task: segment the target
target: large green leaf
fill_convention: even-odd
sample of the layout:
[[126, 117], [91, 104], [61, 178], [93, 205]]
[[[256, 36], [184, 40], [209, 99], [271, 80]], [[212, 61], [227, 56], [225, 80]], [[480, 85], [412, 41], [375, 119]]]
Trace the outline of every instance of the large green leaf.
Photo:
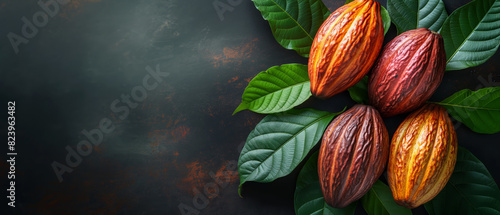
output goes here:
[[388, 186], [379, 180], [378, 180], [368, 192], [361, 199], [362, 205], [366, 212], [370, 215], [410, 215], [412, 214], [411, 210], [404, 207], [400, 206], [395, 202], [390, 189]]
[[293, 109], [286, 112], [266, 116], [262, 121], [257, 124], [255, 128], [249, 135], [240, 155], [238, 164], [240, 180], [240, 187], [245, 181], [270, 182], [276, 179], [287, 175], [292, 172], [321, 138], [330, 121], [340, 113], [332, 113], [310, 109]]
[[488, 60], [497, 50], [500, 44], [500, 1], [496, 0], [475, 0], [455, 10], [445, 21], [440, 32], [443, 38], [447, 57], [447, 70], [458, 70], [479, 65]]
[[500, 131], [500, 87], [489, 87], [474, 91], [466, 89], [460, 91], [447, 98], [441, 102], [435, 102], [443, 106], [444, 106], [453, 117], [467, 126], [474, 131], [480, 133], [492, 134]]
[[478, 215], [489, 215], [500, 214], [500, 191], [497, 185], [485, 166], [473, 154], [463, 147], [458, 148], [457, 162], [452, 175], [444, 189], [433, 199], [424, 205], [430, 215], [453, 215], [457, 214]]
[[269, 21], [270, 26], [275, 39], [285, 48], [294, 50], [303, 57], [308, 57], [313, 40], [320, 26], [330, 13], [328, 9], [321, 0], [252, 0], [257, 8], [261, 13], [264, 19]]
[[260, 73], [253, 79], [249, 83], [242, 96], [242, 102], [236, 109], [233, 114], [243, 110], [248, 109], [260, 113], [273, 113], [286, 111], [302, 103], [311, 96], [310, 87], [310, 83], [308, 75], [308, 70], [306, 65], [296, 64], [286, 64], [284, 65], [271, 67], [266, 71]]
[[396, 25], [398, 33], [399, 34], [409, 30], [420, 28], [424, 27], [434, 31], [438, 31], [441, 27], [443, 23], [448, 16], [446, 11], [442, 0], [387, 0], [387, 8], [390, 15], [392, 19], [392, 22]]
[[294, 196], [294, 203], [295, 211], [296, 215], [350, 215], [354, 214], [356, 207], [356, 202], [351, 204], [345, 208], [342, 209], [334, 208], [326, 204], [321, 189], [317, 170], [318, 160], [318, 151], [309, 158], [300, 172], [297, 179], [296, 188]]
[[348, 89], [350, 96], [355, 102], [362, 104], [368, 104], [368, 95], [367, 88], [368, 80], [368, 76], [365, 76], [363, 79], [353, 86]]

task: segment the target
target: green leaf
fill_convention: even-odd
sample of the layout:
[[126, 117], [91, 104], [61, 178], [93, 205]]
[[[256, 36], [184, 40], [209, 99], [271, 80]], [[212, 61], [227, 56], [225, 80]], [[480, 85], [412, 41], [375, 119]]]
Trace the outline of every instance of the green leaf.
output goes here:
[[326, 204], [321, 189], [317, 170], [318, 160], [318, 151], [309, 158], [300, 172], [297, 179], [296, 188], [294, 196], [294, 203], [295, 213], [298, 215], [350, 215], [354, 214], [356, 207], [356, 202], [351, 204], [343, 209], [334, 208]]
[[242, 96], [242, 102], [233, 113], [234, 114], [242, 110], [248, 109], [258, 113], [271, 113], [282, 112], [291, 109], [307, 100], [311, 95], [307, 66], [299, 64], [286, 64], [284, 65], [271, 67], [266, 71], [260, 73], [250, 81]]
[[382, 6], [381, 7], [381, 15], [383, 23], [384, 30], [384, 34], [385, 36], [388, 31], [390, 27], [391, 23], [391, 19], [388, 11]]
[[465, 148], [459, 146], [458, 150], [457, 161], [452, 176], [443, 190], [433, 199], [424, 205], [427, 212], [431, 215], [444, 215], [448, 214], [453, 215], [457, 214], [480, 215], [486, 214], [491, 215], [496, 214], [500, 214], [500, 190], [491, 175], [481, 161]]
[[276, 179], [287, 175], [292, 172], [321, 138], [324, 131], [334, 116], [340, 113], [332, 113], [310, 109], [293, 109], [286, 112], [265, 116], [262, 121], [257, 124], [255, 128], [249, 135], [240, 155], [238, 164], [240, 180], [240, 187], [245, 181], [270, 182]]
[[395, 202], [391, 191], [389, 187], [378, 179], [368, 193], [364, 195], [361, 199], [362, 205], [366, 212], [370, 215], [410, 215], [412, 214], [411, 210], [404, 207], [400, 206]]
[[[386, 34], [390, 27], [391, 21], [391, 17], [390, 19], [389, 12], [382, 6], [380, 6], [381, 11], [381, 15], [383, 23], [384, 31], [384, 35]], [[344, 4], [347, 4], [355, 0], [346, 0], [346, 3]]]
[[466, 89], [460, 91], [447, 98], [441, 102], [435, 102], [438, 104], [444, 106], [453, 117], [464, 124], [472, 130], [479, 133], [493, 134], [500, 131], [500, 87], [489, 87], [474, 91]]
[[278, 43], [287, 49], [295, 50], [300, 55], [304, 57], [308, 57], [312, 43], [317, 31], [324, 21], [330, 14], [328, 9], [321, 0], [252, 0], [257, 8], [261, 13], [264, 19], [268, 20], [273, 34]]
[[399, 34], [409, 30], [420, 28], [424, 27], [434, 31], [438, 31], [441, 27], [448, 16], [443, 2], [442, 0], [388, 0], [387, 3], [388, 11], [391, 17], [394, 24], [396, 25], [398, 33]]
[[363, 79], [356, 84], [350, 88], [348, 90], [350, 97], [356, 102], [362, 104], [368, 104], [368, 95], [367, 88], [368, 80], [368, 76], [365, 76]]
[[487, 61], [497, 50], [500, 44], [500, 1], [496, 0], [475, 0], [455, 10], [445, 21], [440, 32], [443, 38], [447, 59], [447, 70], [458, 70], [479, 65]]

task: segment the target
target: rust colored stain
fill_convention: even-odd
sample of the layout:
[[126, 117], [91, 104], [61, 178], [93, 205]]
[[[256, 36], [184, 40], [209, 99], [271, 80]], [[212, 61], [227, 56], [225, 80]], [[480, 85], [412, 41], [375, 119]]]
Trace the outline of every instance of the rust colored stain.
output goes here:
[[231, 83], [236, 81], [240, 78], [237, 76], [236, 77], [232, 77], [228, 82], [229, 83]]
[[211, 107], [208, 107], [206, 110], [206, 111], [211, 117], [215, 118], [214, 112]]
[[189, 133], [190, 132], [190, 128], [185, 126], [179, 126], [170, 132], [172, 137], [172, 141], [176, 142], [185, 138]]
[[[127, 196], [121, 194], [130, 188], [136, 182], [131, 178], [135, 175], [130, 173], [131, 168], [120, 168], [120, 166], [116, 166], [112, 169], [123, 169], [113, 172], [112, 180], [105, 180], [110, 176], [104, 177], [93, 177], [81, 182], [72, 182], [56, 183], [51, 185], [43, 191], [45, 194], [38, 202], [28, 207], [36, 214], [59, 214], [69, 211], [73, 211], [77, 207], [82, 214], [117, 214], [121, 210], [128, 207], [133, 199]], [[97, 199], [104, 204], [98, 206], [90, 207], [86, 204], [93, 199]], [[109, 161], [102, 160], [102, 163], [113, 163]]]
[[160, 147], [160, 141], [156, 140], [154, 141], [150, 143], [149, 142], [149, 146], [151, 149], [151, 153], [154, 154], [161, 154]]
[[235, 170], [231, 171], [227, 169], [228, 165], [229, 165], [230, 161], [226, 161], [224, 165], [216, 171], [214, 178], [215, 176], [215, 178], [225, 182], [232, 183], [239, 181], [239, 176], [237, 171]]
[[[177, 185], [178, 188], [184, 192], [189, 193], [192, 195], [196, 195], [193, 190], [195, 188], [199, 190], [208, 189], [207, 184], [215, 181], [227, 184], [239, 183], [239, 176], [235, 166], [231, 169], [229, 169], [231, 161], [224, 162], [224, 164], [215, 171], [207, 170], [208, 163], [202, 163], [199, 161], [193, 161], [193, 162], [186, 164], [187, 173]], [[233, 161], [234, 165], [236, 165], [236, 161]], [[216, 197], [215, 195], [211, 197]]]
[[[185, 125], [182, 125], [182, 122], [186, 121], [186, 118], [183, 118], [182, 115], [178, 116], [180, 118], [172, 118], [163, 114], [152, 117], [147, 120], [149, 125], [153, 126], [160, 123], [165, 125], [165, 128], [161, 129], [157, 129], [150, 131], [147, 135], [150, 140], [148, 144], [152, 154], [159, 156], [163, 156], [165, 152], [165, 147], [162, 147], [162, 145], [167, 144], [171, 144], [176, 143], [182, 141], [189, 135], [191, 128]], [[167, 152], [167, 154], [172, 154], [172, 152]]]
[[202, 165], [199, 161], [195, 161], [185, 165], [188, 171], [187, 175], [180, 181], [182, 182], [178, 184], [178, 188], [194, 195], [193, 188], [202, 188], [204, 185], [206, 180], [208, 180], [208, 176], [207, 172], [202, 169]]
[[234, 63], [236, 65], [241, 65], [244, 60], [248, 60], [252, 61], [251, 59], [252, 53], [256, 47], [256, 42], [258, 41], [258, 37], [248, 42], [246, 42], [239, 46], [231, 47], [224, 47], [221, 54], [213, 54], [211, 59], [213, 67], [218, 68], [222, 66], [224, 66], [230, 63]]
[[71, 0], [68, 4], [60, 6], [62, 11], [59, 15], [59, 16], [64, 18], [69, 19], [73, 17], [77, 14], [81, 12], [84, 6], [88, 3], [92, 3], [101, 2], [101, 0]]
[[173, 180], [169, 177], [171, 176], [171, 172], [169, 175], [169, 171], [176, 172], [177, 172], [182, 169], [177, 165], [177, 162], [176, 157], [175, 159], [169, 162], [165, 162], [161, 168], [157, 168], [149, 169], [149, 168], [145, 170], [146, 172], [150, 177], [151, 178], [155, 178], [163, 180]]
[[260, 122], [261, 118], [254, 116], [248, 118], [247, 119], [244, 123], [244, 126], [247, 127], [253, 127], [255, 126]]
[[[153, 130], [152, 132], [148, 132], [148, 137], [149, 137], [155, 140], [154, 141], [150, 143], [150, 145], [156, 147], [160, 145], [164, 141], [172, 143], [173, 142], [177, 142], [182, 140], [187, 137], [190, 132], [191, 129], [189, 127], [182, 125], [183, 126], [178, 126], [172, 129], [165, 129]], [[174, 124], [174, 125], [178, 123], [179, 122], [175, 123]], [[171, 126], [166, 126], [169, 127]]]
[[232, 77], [231, 79], [226, 82], [230, 84], [232, 83], [233, 87], [232, 85], [231, 88], [244, 88], [248, 85], [249, 81], [253, 78], [240, 79], [237, 75], [236, 77]]
[[174, 97], [175, 93], [172, 93], [167, 96], [165, 97], [164, 98], [166, 102], [171, 102], [173, 97]]
[[179, 154], [179, 152], [174, 152], [174, 156], [178, 156]]
[[99, 153], [103, 152], [105, 150], [103, 148], [98, 146], [94, 146], [93, 149], [93, 151], [95, 151]]

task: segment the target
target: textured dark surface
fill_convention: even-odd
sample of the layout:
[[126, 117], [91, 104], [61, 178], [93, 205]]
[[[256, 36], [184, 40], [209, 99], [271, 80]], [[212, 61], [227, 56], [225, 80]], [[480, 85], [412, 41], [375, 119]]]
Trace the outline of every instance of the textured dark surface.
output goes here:
[[[22, 34], [23, 17], [30, 19], [41, 10], [36, 1], [1, 0], [0, 6], [0, 105], [6, 113], [0, 123], [0, 139], [6, 140], [7, 101], [16, 100], [16, 209], [7, 209], [7, 141], [2, 141], [0, 165], [0, 187], [2, 191], [2, 214], [180, 214], [179, 205], [192, 206], [197, 190], [201, 192], [206, 188], [215, 193], [204, 206], [199, 202], [199, 214], [293, 214], [293, 196], [298, 169], [286, 177], [269, 184], [245, 183], [242, 199], [237, 195], [238, 177], [234, 171], [224, 175], [225, 171], [233, 169], [239, 155], [239, 149], [249, 133], [263, 116], [246, 111], [230, 116], [240, 101], [242, 93], [249, 80], [259, 72], [272, 66], [288, 63], [307, 64], [307, 60], [277, 44], [269, 30], [269, 26], [250, 1], [232, 1], [233, 7], [224, 0], [212, 1], [174, 0], [74, 0], [60, 7], [58, 13], [47, 22], [28, 43], [19, 45], [19, 53], [15, 53], [7, 37], [8, 33]], [[438, 101], [461, 89], [498, 85], [500, 56], [498, 52], [492, 59], [478, 67], [446, 73], [443, 82], [431, 100]], [[115, 127], [88, 156], [59, 182], [51, 166], [53, 162], [65, 163], [68, 147], [74, 150], [79, 142], [88, 139], [81, 131], [96, 129], [103, 118], [108, 118]], [[498, 183], [500, 179], [500, 165], [497, 161], [500, 135], [478, 135], [462, 124], [457, 130], [459, 145], [466, 147], [484, 163]], [[160, 70], [169, 74], [154, 89], [147, 91], [147, 97], [128, 112], [110, 110], [113, 102], [140, 86], [148, 73], [145, 68], [149, 65], [154, 71], [159, 64]], [[336, 112], [354, 104], [345, 92], [327, 100], [311, 99], [301, 106]], [[226, 3], [231, 9], [222, 14], [222, 21], [213, 6], [214, 2]], [[404, 116], [385, 119], [390, 135]], [[451, 11], [468, 2], [446, 0], [446, 9]], [[326, 1], [331, 11], [342, 5], [344, 1]], [[222, 186], [215, 186], [214, 174], [228, 180]], [[395, 37], [395, 29], [393, 25], [387, 38]], [[121, 101], [116, 107], [128, 107]], [[426, 214], [422, 207], [415, 212]], [[358, 208], [360, 215], [365, 212]]]

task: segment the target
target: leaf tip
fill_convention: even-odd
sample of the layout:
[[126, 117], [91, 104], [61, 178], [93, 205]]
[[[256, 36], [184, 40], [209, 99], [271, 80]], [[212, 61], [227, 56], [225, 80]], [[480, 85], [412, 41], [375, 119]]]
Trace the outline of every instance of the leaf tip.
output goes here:
[[235, 111], [231, 114], [234, 115], [239, 112], [243, 110], [248, 109], [248, 104], [243, 102], [235, 109]]
[[238, 194], [240, 198], [243, 198], [242, 193], [241, 194], [242, 190], [242, 185], [244, 184], [240, 184], [238, 188]]

